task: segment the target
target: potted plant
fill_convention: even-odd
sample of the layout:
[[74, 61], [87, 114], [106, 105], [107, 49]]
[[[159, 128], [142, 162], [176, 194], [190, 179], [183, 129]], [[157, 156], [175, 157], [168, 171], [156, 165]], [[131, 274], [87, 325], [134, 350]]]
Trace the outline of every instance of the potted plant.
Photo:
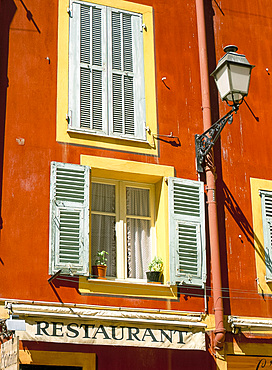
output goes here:
[[149, 271], [146, 272], [147, 278], [147, 282], [150, 282], [163, 283], [163, 262], [162, 258], [155, 256], [148, 266]]
[[107, 260], [106, 256], [109, 253], [104, 250], [97, 252], [97, 258], [95, 262], [95, 266], [93, 266], [93, 273], [94, 277], [96, 277], [100, 279], [105, 279], [106, 277], [107, 264]]

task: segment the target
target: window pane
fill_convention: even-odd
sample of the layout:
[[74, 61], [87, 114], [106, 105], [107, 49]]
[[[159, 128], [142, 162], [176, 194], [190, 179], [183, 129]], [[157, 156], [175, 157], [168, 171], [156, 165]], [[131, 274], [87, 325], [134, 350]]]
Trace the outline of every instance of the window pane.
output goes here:
[[96, 260], [97, 251], [101, 251], [104, 250], [108, 252], [108, 255], [105, 257], [108, 259], [107, 264], [107, 276], [116, 277], [116, 250], [115, 227], [116, 223], [115, 216], [95, 215], [93, 213], [91, 221], [91, 253], [92, 265], [94, 265]]
[[91, 235], [91, 251], [92, 265], [94, 265], [96, 260], [97, 251], [101, 251], [104, 250], [108, 252], [107, 259], [107, 276], [116, 276], [116, 242], [115, 233], [116, 219], [115, 215], [107, 215], [102, 213], [115, 213], [115, 185], [96, 183], [92, 183], [92, 211], [100, 212], [102, 214], [92, 214]]
[[92, 211], [104, 212], [115, 213], [115, 185], [104, 184], [96, 183], [92, 183]]
[[148, 265], [151, 260], [151, 248], [150, 225], [150, 221], [148, 220], [132, 219], [128, 218], [127, 221], [127, 270], [128, 270], [127, 274], [129, 278], [134, 278], [141, 279], [146, 278], [145, 272], [147, 271]]
[[150, 216], [149, 203], [149, 189], [142, 189], [136, 188], [128, 187], [126, 188], [127, 206], [127, 215], [140, 216], [148, 217]]

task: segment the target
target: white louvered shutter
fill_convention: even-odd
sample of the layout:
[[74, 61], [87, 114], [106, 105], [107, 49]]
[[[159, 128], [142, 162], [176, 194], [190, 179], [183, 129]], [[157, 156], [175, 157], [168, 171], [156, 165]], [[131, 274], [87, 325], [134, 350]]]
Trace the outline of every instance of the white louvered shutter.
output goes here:
[[73, 2], [70, 20], [69, 39], [69, 129], [97, 134], [144, 140], [146, 139], [145, 124], [145, 96], [142, 15], [119, 10], [101, 5]]
[[107, 134], [107, 86], [106, 53], [106, 11], [105, 7], [97, 5], [89, 5], [85, 3], [72, 3], [72, 16], [70, 20], [69, 49], [69, 107], [70, 117], [69, 128], [73, 128], [95, 133]]
[[205, 240], [204, 198], [204, 184], [201, 182], [176, 178], [169, 178], [169, 219], [170, 253], [170, 270], [171, 284], [180, 283], [190, 285], [202, 286], [206, 278], [206, 263]]
[[89, 167], [80, 165], [52, 162], [51, 167], [50, 209], [50, 259], [49, 272], [51, 275], [61, 269], [63, 274], [89, 275], [89, 202], [90, 180], [90, 171]]
[[146, 135], [145, 130], [145, 104], [144, 71], [143, 39], [142, 22], [142, 16], [139, 14], [124, 12], [117, 9], [107, 8], [108, 24], [108, 55], [109, 83], [108, 87], [109, 95], [109, 110], [110, 136], [116, 136], [132, 138], [145, 139]]
[[266, 280], [268, 281], [272, 281], [272, 191], [266, 191], [260, 190], [261, 201], [262, 207], [262, 216], [263, 226], [264, 242], [265, 260], [266, 270]]

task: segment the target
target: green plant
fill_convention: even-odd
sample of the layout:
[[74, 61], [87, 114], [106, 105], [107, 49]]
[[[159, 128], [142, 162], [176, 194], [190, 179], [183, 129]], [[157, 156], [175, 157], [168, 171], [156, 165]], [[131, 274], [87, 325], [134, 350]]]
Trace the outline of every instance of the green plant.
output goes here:
[[107, 259], [105, 255], [107, 254], [108, 256], [108, 252], [107, 252], [103, 250], [102, 251], [98, 251], [97, 254], [97, 258], [95, 264], [96, 265], [102, 265], [107, 266]]
[[162, 272], [163, 270], [163, 262], [162, 258], [155, 256], [151, 262], [149, 263], [148, 267], [149, 271], [151, 271]]

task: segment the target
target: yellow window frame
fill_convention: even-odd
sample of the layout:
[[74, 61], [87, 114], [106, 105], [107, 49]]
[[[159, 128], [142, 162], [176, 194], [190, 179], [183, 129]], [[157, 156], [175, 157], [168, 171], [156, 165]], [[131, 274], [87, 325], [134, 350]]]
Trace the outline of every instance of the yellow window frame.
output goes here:
[[268, 282], [265, 277], [266, 275], [265, 252], [264, 247], [264, 238], [263, 227], [262, 212], [261, 199], [259, 191], [262, 190], [272, 191], [272, 181], [262, 179], [252, 178], [250, 179], [251, 191], [252, 211], [253, 219], [254, 241], [255, 252], [256, 260], [256, 268], [257, 274], [258, 292], [261, 294], [272, 294], [272, 282]]
[[144, 27], [143, 28], [144, 54], [145, 97], [146, 101], [146, 129], [147, 141], [145, 142], [107, 137], [77, 132], [67, 132], [68, 124], [67, 120], [68, 108], [68, 91], [69, 27], [69, 15], [67, 11], [69, 7], [69, 0], [59, 0], [58, 29], [58, 55], [57, 78], [57, 98], [56, 141], [61, 142], [92, 147], [133, 152], [145, 154], [158, 155], [158, 149], [154, 139], [157, 133], [157, 115], [156, 96], [155, 73], [154, 33], [153, 20], [153, 8], [146, 5], [138, 4], [123, 0], [85, 0], [85, 2], [108, 6], [124, 10], [142, 14]]
[[86, 295], [99, 293], [116, 295], [150, 297], [161, 297], [167, 299], [177, 299], [177, 288], [172, 286], [168, 283], [170, 279], [169, 242], [168, 217], [168, 191], [167, 178], [174, 176], [175, 172], [174, 167], [111, 158], [81, 155], [80, 160], [80, 164], [89, 166], [91, 169], [91, 174], [93, 178], [100, 178], [107, 179], [107, 182], [122, 181], [127, 184], [131, 183], [135, 183], [135, 178], [139, 181], [135, 184], [141, 183], [145, 186], [154, 186], [154, 199], [151, 200], [155, 204], [154, 215], [155, 240], [153, 243], [152, 255], [158, 255], [164, 260], [164, 285], [158, 284], [148, 284], [144, 282], [135, 283], [127, 279], [122, 282], [109, 280], [90, 279], [83, 277], [79, 277], [79, 290], [81, 294]]

